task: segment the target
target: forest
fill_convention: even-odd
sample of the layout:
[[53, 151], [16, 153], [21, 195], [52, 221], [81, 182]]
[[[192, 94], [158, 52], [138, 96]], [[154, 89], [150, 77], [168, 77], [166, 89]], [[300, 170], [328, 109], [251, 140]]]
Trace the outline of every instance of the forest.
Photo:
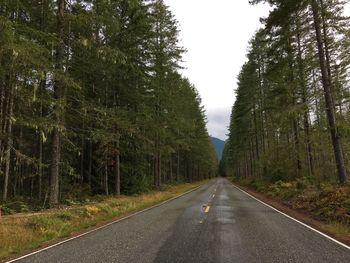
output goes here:
[[[273, 8], [268, 17], [263, 20], [263, 26], [251, 40], [246, 62], [243, 66], [238, 79], [237, 98], [232, 109], [229, 140], [225, 148], [224, 161], [221, 165], [222, 171], [242, 177], [262, 178], [272, 182], [280, 180], [290, 181], [299, 178], [310, 178], [320, 181], [336, 182], [342, 184], [347, 182], [347, 172], [350, 167], [350, 120], [349, 109], [350, 105], [349, 74], [350, 56], [349, 19], [344, 12], [346, 1], [338, 0], [312, 0], [290, 1], [268, 1]], [[251, 4], [257, 4], [264, 1], [254, 0]]]
[[55, 207], [67, 198], [77, 198], [88, 195], [130, 195], [161, 188], [163, 184], [198, 181], [215, 176], [217, 166], [216, 155], [207, 131], [205, 113], [197, 90], [181, 73], [182, 54], [187, 51], [179, 44], [178, 23], [162, 0], [0, 0], [0, 169], [1, 198], [3, 204], [18, 200], [43, 207]]

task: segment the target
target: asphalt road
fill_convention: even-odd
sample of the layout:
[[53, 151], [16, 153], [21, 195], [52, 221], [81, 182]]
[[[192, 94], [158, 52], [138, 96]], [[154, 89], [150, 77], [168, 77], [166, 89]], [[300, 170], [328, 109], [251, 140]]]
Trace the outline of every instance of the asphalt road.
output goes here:
[[172, 262], [182, 262], [186, 263], [197, 262], [205, 263], [214, 262], [308, 262], [350, 262], [350, 250], [315, 232], [268, 207], [260, 203], [234, 187], [226, 179], [216, 179], [199, 189], [175, 200], [99, 230], [23, 259], [17, 262], [36, 262], [40, 263], [67, 262], [82, 262], [86, 263], [95, 262], [138, 262], [142, 263], [153, 262], [161, 263]]

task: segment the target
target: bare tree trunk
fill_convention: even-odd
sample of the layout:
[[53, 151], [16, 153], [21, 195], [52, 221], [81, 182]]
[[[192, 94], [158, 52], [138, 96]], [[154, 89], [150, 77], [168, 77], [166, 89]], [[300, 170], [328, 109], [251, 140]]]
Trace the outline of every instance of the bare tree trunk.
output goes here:
[[[306, 108], [304, 112], [304, 126], [306, 139], [309, 169], [311, 175], [314, 175], [314, 168], [313, 153], [312, 146], [310, 138], [310, 134], [309, 113], [309, 108], [307, 100], [307, 89], [304, 70], [304, 65], [302, 57], [302, 55], [300, 25], [298, 18], [297, 19], [297, 36], [298, 56], [298, 60], [299, 72], [300, 82], [302, 97], [302, 101]], [[298, 14], [295, 15], [298, 16]]]
[[91, 189], [92, 187], [92, 156], [93, 148], [91, 138], [89, 141], [89, 157], [88, 174], [88, 182]]
[[[42, 129], [41, 131], [40, 129], [38, 138], [39, 146], [39, 160], [38, 179], [38, 199], [41, 200], [42, 196], [42, 186], [43, 166], [43, 146]], [[40, 87], [40, 111], [39, 109], [40, 118], [44, 117], [43, 116], [43, 105], [42, 101], [43, 97], [42, 98], [46, 85], [46, 73], [44, 73], [45, 76], [43, 80], [41, 80]]]
[[39, 165], [38, 182], [38, 199], [41, 200], [42, 196], [42, 183], [43, 167], [42, 162], [43, 164], [43, 141], [41, 135], [39, 135]]
[[169, 177], [170, 181], [171, 183], [173, 180], [173, 169], [172, 165], [173, 167], [172, 160], [172, 155], [170, 155], [169, 165], [170, 173], [170, 179]]
[[247, 178], [249, 175], [249, 168], [247, 155], [246, 152], [244, 157], [245, 167], [245, 177]]
[[177, 182], [181, 181], [180, 180], [180, 152], [178, 149], [177, 156], [177, 169], [176, 174]]
[[256, 174], [254, 172], [254, 166], [253, 162], [254, 158], [254, 147], [252, 139], [252, 136], [250, 139], [249, 159], [249, 173], [251, 176], [255, 176]]
[[322, 76], [322, 81], [324, 92], [326, 107], [327, 118], [330, 131], [336, 164], [337, 165], [338, 177], [339, 181], [343, 184], [347, 181], [347, 178], [340, 138], [337, 131], [336, 124], [333, 101], [332, 102], [331, 85], [331, 80], [327, 68], [327, 63], [325, 57], [324, 44], [322, 41], [319, 12], [318, 9], [319, 7], [316, 0], [312, 0], [312, 8], [314, 19], [314, 25], [316, 33], [318, 51]]
[[[82, 135], [81, 142], [81, 148], [80, 165], [80, 180], [82, 184], [84, 181], [84, 164], [85, 154], [84, 154], [85, 139], [84, 135]], [[84, 130], [84, 127], [83, 128]]]
[[187, 159], [186, 166], [186, 182], [190, 182], [190, 162], [189, 158], [185, 158]]
[[[308, 158], [310, 173], [312, 175], [314, 175], [314, 164], [313, 151], [311, 142], [310, 137], [310, 129], [309, 120], [309, 116], [307, 111], [305, 111], [304, 116], [304, 126], [306, 138], [307, 150], [308, 154]], [[304, 96], [303, 98], [303, 102], [306, 103], [306, 100]]]
[[104, 178], [103, 183], [104, 181], [105, 194], [108, 195], [109, 195], [108, 179], [108, 160], [107, 151], [105, 154], [105, 160], [104, 173], [105, 171], [104, 176]]
[[8, 192], [9, 174], [10, 172], [11, 154], [13, 140], [12, 137], [12, 121], [11, 119], [13, 114], [14, 90], [13, 85], [10, 83], [11, 86], [9, 96], [9, 105], [7, 123], [8, 121], [7, 130], [7, 138], [6, 151], [5, 172], [3, 190], [3, 201], [6, 201], [8, 196]]
[[1, 81], [0, 84], [1, 85], [0, 88], [1, 88], [0, 91], [0, 160], [2, 159], [2, 155], [3, 151], [2, 152], [3, 142], [3, 138], [4, 132], [3, 128], [5, 120], [4, 112], [5, 96], [5, 86], [1, 79], [0, 80]]
[[[161, 173], [162, 177], [161, 182], [166, 183], [168, 178], [167, 169], [166, 165], [163, 166], [161, 166]], [[165, 163], [166, 164], [166, 160]]]
[[325, 15], [325, 8], [323, 0], [318, 0], [320, 1], [321, 9], [322, 26], [322, 30], [324, 47], [326, 62], [327, 70], [329, 78], [331, 78], [332, 74], [330, 64], [330, 59], [329, 48], [327, 32], [327, 27]]
[[85, 174], [85, 158], [86, 160], [85, 153], [86, 144], [85, 133], [85, 124], [86, 114], [86, 110], [84, 110], [83, 118], [82, 123], [83, 121], [83, 128], [82, 126], [83, 131], [81, 141], [81, 146], [80, 171], [80, 179], [82, 184], [86, 181]]
[[[59, 201], [59, 182], [60, 172], [59, 170], [61, 154], [61, 134], [60, 127], [56, 127], [53, 129], [52, 144], [52, 156], [51, 165], [50, 188], [50, 192], [49, 203], [51, 207], [58, 205]], [[56, 71], [63, 71], [64, 49], [64, 43], [62, 43], [64, 35], [64, 22], [65, 4], [65, 0], [58, 0], [57, 3], [58, 10], [57, 11], [57, 29], [58, 35], [61, 41], [58, 45], [56, 49]], [[57, 126], [62, 125], [62, 105], [57, 105], [62, 103], [61, 100], [63, 97], [63, 88], [59, 82], [56, 77], [54, 87], [54, 94], [56, 101], [55, 110], [55, 121]]]
[[155, 171], [154, 178], [154, 184], [156, 188], [160, 188], [161, 184], [161, 155], [158, 148], [158, 144], [157, 143], [155, 158], [155, 168], [154, 173]]
[[154, 186], [157, 187], [157, 178], [158, 174], [157, 176], [158, 169], [157, 166], [158, 168], [158, 156], [157, 152], [156, 152], [153, 159], [154, 167], [153, 171], [154, 173]]
[[[41, 200], [42, 198], [42, 186], [43, 166], [43, 142], [42, 133], [41, 135], [42, 129], [41, 131], [40, 129], [38, 138], [39, 146], [39, 159], [38, 180], [38, 199]], [[46, 83], [47, 73], [43, 71], [44, 75], [44, 76], [40, 83], [40, 108], [39, 113], [41, 119], [43, 116], [43, 102], [42, 104], [44, 91], [46, 88]], [[40, 27], [40, 30], [44, 32], [45, 31], [46, 31], [44, 27], [45, 23], [45, 8], [47, 4], [46, 0], [43, 0], [41, 3]]]
[[116, 151], [117, 149], [115, 164], [115, 194], [118, 196], [120, 196], [121, 193], [120, 188], [121, 184], [120, 183], [121, 178], [120, 177], [120, 157], [119, 146], [119, 142], [118, 140], [117, 147]]
[[160, 152], [158, 152], [158, 173], [157, 173], [158, 175], [157, 188], [160, 188], [162, 180], [161, 181], [162, 169], [162, 160]]
[[51, 167], [50, 186], [50, 190], [49, 203], [51, 207], [57, 206], [59, 202], [59, 175], [60, 153], [60, 133], [56, 127], [54, 131], [52, 139], [52, 154]]
[[260, 154], [259, 145], [258, 131], [257, 122], [256, 111], [256, 107], [254, 104], [253, 113], [254, 123], [255, 139], [255, 148], [256, 160], [259, 160], [260, 159], [259, 154]]
[[[18, 192], [17, 190], [18, 185], [18, 181], [23, 181], [25, 176], [26, 170], [25, 164], [21, 163], [16, 161], [16, 165], [15, 169], [13, 169], [14, 180], [13, 187], [13, 195], [15, 198]], [[18, 142], [18, 151], [22, 152], [24, 148], [23, 145], [23, 139], [24, 141], [23, 134], [23, 127], [20, 127], [20, 130]], [[30, 199], [32, 200], [33, 196], [33, 192], [31, 188]], [[31, 183], [34, 183], [34, 179], [35, 178], [31, 177]], [[35, 156], [36, 154], [36, 150], [34, 154]]]
[[[295, 77], [293, 63], [294, 57], [292, 45], [292, 41], [290, 29], [288, 26], [288, 34], [287, 47], [289, 71], [290, 76], [289, 77], [289, 84], [291, 88], [292, 92], [292, 104], [293, 108], [296, 104], [297, 100], [297, 88], [295, 85]], [[294, 154], [293, 158], [294, 158], [296, 162], [296, 166], [297, 170], [296, 171], [298, 177], [301, 173], [302, 169], [302, 164], [300, 158], [300, 146], [299, 148], [300, 142], [299, 138], [298, 119], [298, 115], [294, 113], [291, 118], [292, 118], [292, 125], [294, 144]]]
[[293, 133], [294, 137], [295, 151], [295, 155], [297, 167], [297, 176], [299, 176], [301, 174], [302, 166], [300, 158], [300, 150], [299, 143], [300, 145], [299, 136], [298, 127], [297, 122], [295, 117], [293, 117]]

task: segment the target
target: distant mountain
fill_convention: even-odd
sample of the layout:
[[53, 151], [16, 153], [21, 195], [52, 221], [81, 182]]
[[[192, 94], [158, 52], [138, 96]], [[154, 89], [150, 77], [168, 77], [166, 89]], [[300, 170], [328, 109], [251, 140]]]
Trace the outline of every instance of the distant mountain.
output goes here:
[[213, 137], [211, 137], [212, 141], [212, 142], [214, 145], [217, 155], [218, 160], [221, 160], [224, 147], [225, 143], [225, 141], [223, 141], [217, 138]]

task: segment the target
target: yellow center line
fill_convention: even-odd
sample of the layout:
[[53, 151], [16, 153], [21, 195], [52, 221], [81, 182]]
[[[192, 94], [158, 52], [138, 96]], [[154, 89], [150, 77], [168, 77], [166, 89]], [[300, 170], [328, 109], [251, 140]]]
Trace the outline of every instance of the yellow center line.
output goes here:
[[209, 212], [210, 208], [210, 206], [208, 206], [206, 207], [204, 212], [207, 213]]

